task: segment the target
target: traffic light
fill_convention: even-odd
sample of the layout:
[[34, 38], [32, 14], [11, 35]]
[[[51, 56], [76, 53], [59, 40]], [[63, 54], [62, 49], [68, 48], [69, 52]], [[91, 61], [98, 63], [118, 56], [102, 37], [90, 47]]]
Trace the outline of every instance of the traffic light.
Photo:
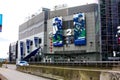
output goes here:
[[0, 32], [2, 32], [2, 14], [0, 14]]

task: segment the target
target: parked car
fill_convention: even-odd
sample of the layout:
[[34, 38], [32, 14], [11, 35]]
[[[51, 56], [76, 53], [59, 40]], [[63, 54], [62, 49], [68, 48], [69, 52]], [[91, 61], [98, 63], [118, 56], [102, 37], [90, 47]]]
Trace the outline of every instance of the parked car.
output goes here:
[[29, 66], [28, 62], [26, 61], [18, 61], [16, 64], [16, 66]]

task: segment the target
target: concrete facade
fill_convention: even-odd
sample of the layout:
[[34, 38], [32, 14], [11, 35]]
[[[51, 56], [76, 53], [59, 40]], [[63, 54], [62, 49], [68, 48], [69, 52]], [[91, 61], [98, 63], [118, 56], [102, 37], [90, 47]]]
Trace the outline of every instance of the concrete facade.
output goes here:
[[[86, 27], [87, 33], [86, 31], [87, 41], [87, 45], [83, 46], [74, 46], [74, 44], [69, 44], [69, 46], [68, 47], [64, 46], [65, 51], [67, 51], [74, 50], [72, 51], [77, 50], [85, 50], [85, 52], [97, 52], [98, 50], [96, 48], [97, 44], [96, 46], [96, 42], [95, 39], [96, 41], [95, 32], [95, 19], [94, 12], [90, 12], [85, 14], [86, 16]], [[47, 30], [49, 31], [47, 32], [48, 34], [49, 35], [49, 32], [52, 31], [52, 19], [51, 19], [49, 20], [48, 21], [48, 26], [49, 26]], [[64, 21], [71, 20], [73, 19], [73, 15], [69, 15], [64, 17], [63, 18]], [[54, 51], [52, 52], [57, 51], [62, 51], [63, 49], [63, 47], [59, 48], [60, 47], [54, 47], [53, 49]], [[51, 42], [48, 41], [48, 49], [49, 47], [49, 43]], [[93, 43], [91, 46], [90, 42], [94, 42]], [[47, 37], [47, 41], [48, 39], [49, 41], [49, 36]], [[65, 34], [65, 29], [64, 31], [64, 36]], [[49, 49], [48, 50], [49, 53]]]
[[[73, 59], [84, 60], [100, 60], [100, 56], [99, 52], [100, 52], [99, 46], [97, 40], [97, 38], [99, 42], [99, 39], [97, 37], [98, 33], [96, 31], [96, 17], [98, 17], [98, 12], [96, 16], [97, 9], [96, 8], [98, 7], [97, 4], [88, 4], [90, 5], [79, 6], [65, 9], [59, 10], [54, 11], [50, 12], [50, 16], [49, 18], [51, 19], [47, 20], [48, 25], [47, 30], [47, 36], [48, 34], [47, 38], [48, 42], [47, 40], [47, 53], [48, 53], [46, 58], [53, 56], [56, 56], [52, 59], [58, 58], [58, 60], [62, 58], [63, 60], [63, 56], [60, 55], [65, 55], [66, 58], [64, 59], [69, 59], [69, 58], [73, 60]], [[63, 20], [63, 23], [68, 21], [73, 21], [73, 15], [81, 12], [85, 13], [86, 27], [86, 31], [87, 29], [86, 34], [87, 44], [83, 46], [75, 46], [74, 43], [70, 44], [64, 44], [64, 46], [62, 47], [56, 47], [52, 46], [51, 48], [50, 43], [51, 43], [49, 37], [49, 33], [52, 32], [52, 27], [53, 29], [52, 23], [52, 19], [57, 16], [62, 16]], [[74, 36], [74, 29], [73, 27], [71, 28], [63, 29], [63, 33], [66, 38], [66, 31], [67, 29], [71, 29], [73, 34], [72, 36]], [[65, 27], [67, 26], [63, 24], [63, 27]], [[50, 50], [52, 47], [52, 53]]]
[[[45, 28], [46, 24], [45, 23], [45, 19], [47, 16], [45, 11], [44, 10], [43, 8], [43, 12], [37, 15], [38, 16], [33, 16], [31, 19], [24, 23], [19, 26], [19, 33], [18, 48], [18, 60], [20, 60], [27, 56], [28, 55], [36, 49], [40, 47], [39, 51], [38, 51], [36, 56], [34, 56], [33, 57], [32, 61], [33, 60], [34, 62], [35, 58], [37, 55], [38, 57], [38, 61], [42, 60], [40, 59], [41, 51], [45, 52], [45, 48], [44, 45], [46, 44], [45, 41], [46, 43], [45, 38]], [[28, 52], [27, 46], [27, 42], [25, 41], [30, 40], [31, 42], [29, 46], [29, 50]], [[23, 54], [21, 54], [21, 51], [20, 47], [21, 49], [20, 43], [23, 42]], [[35, 38], [38, 38], [38, 42], [36, 44], [35, 42]]]
[[[19, 26], [19, 32], [18, 49], [18, 60], [20, 60], [24, 58], [35, 50], [40, 47], [39, 51], [37, 51], [37, 55], [31, 56], [29, 60], [31, 61], [31, 57], [33, 62], [34, 60], [38, 57], [35, 57], [39, 55], [40, 59], [42, 56], [42, 60], [45, 61], [56, 61], [63, 60], [65, 61], [69, 59], [72, 61], [76, 61], [91, 60], [91, 61], [96, 60], [100, 60], [100, 55], [99, 40], [98, 36], [99, 34], [99, 30], [97, 32], [97, 27], [100, 28], [97, 26], [98, 17], [98, 5], [96, 4], [89, 4], [85, 5], [74, 7], [67, 8], [53, 11], [51, 11], [48, 9], [44, 8], [42, 12], [41, 13], [37, 15], [32, 17], [31, 19], [24, 23]], [[74, 14], [82, 13], [81, 12], [85, 14], [85, 20], [86, 38], [86, 45], [78, 46], [74, 45], [74, 42], [69, 44], [66, 44], [65, 40], [63, 40], [64, 44], [62, 47], [55, 47], [52, 45], [51, 44], [50, 35], [53, 31], [53, 22], [52, 22], [54, 17], [62, 17], [63, 26], [63, 36], [66, 37], [66, 32], [69, 28], [71, 31], [71, 36], [74, 41], [74, 34], [73, 17]], [[42, 41], [39, 43], [37, 43], [38, 46], [34, 45], [36, 44], [35, 41], [34, 42], [35, 37], [40, 38], [38, 39]], [[27, 40], [30, 40], [31, 42], [29, 46], [29, 52], [27, 48], [28, 44], [27, 45]], [[21, 42], [23, 43], [22, 46], [24, 48], [21, 48]], [[70, 24], [67, 23], [71, 22], [70, 23]], [[98, 24], [99, 26], [99, 22]], [[22, 53], [21, 51], [22, 49]], [[38, 61], [40, 61], [39, 59]]]

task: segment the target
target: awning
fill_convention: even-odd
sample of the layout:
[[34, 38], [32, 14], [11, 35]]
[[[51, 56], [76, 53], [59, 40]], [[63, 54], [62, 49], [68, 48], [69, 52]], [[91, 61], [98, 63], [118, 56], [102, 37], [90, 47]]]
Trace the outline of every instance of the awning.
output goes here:
[[28, 59], [32, 57], [30, 56], [35, 56], [35, 55], [38, 51], [40, 48], [40, 47], [36, 49], [30, 53], [25, 57], [24, 56], [23, 60], [27, 60]]

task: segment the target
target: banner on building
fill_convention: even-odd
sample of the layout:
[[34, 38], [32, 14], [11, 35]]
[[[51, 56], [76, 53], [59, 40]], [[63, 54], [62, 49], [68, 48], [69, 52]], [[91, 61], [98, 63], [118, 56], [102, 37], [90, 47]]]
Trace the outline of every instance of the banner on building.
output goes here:
[[35, 48], [36, 47], [40, 46], [39, 45], [39, 37], [34, 37]]
[[74, 29], [74, 44], [78, 46], [82, 45], [86, 45], [86, 34], [85, 21], [85, 14], [83, 13], [79, 13], [74, 15], [73, 15]]
[[31, 40], [27, 39], [26, 41], [27, 53], [30, 53], [30, 48]]
[[0, 32], [2, 32], [2, 14], [0, 14]]
[[23, 59], [24, 53], [24, 42], [20, 41], [20, 49], [21, 59]]
[[57, 17], [53, 18], [53, 39], [52, 37], [53, 42], [53, 46], [56, 47], [62, 47], [63, 45], [63, 36], [62, 23], [62, 17]]

